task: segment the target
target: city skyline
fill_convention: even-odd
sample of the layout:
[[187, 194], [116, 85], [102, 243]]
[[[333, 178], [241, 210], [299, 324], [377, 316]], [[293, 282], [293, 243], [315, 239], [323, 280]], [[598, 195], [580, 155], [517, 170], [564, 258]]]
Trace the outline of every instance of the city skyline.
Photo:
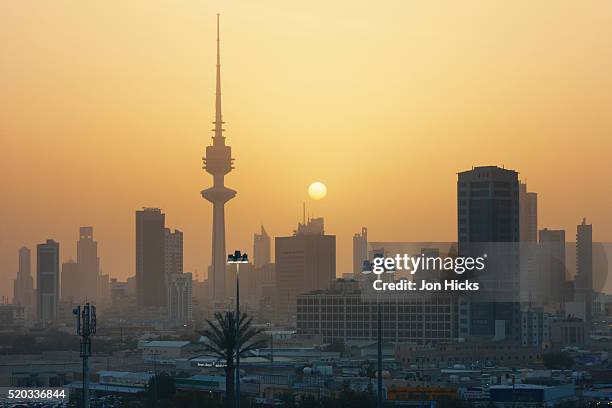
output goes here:
[[[307, 201], [311, 215], [325, 217], [327, 230], [338, 237], [337, 274], [352, 271], [351, 237], [366, 225], [372, 240], [454, 240], [456, 219], [454, 178], [457, 172], [479, 165], [501, 165], [521, 171], [520, 176], [538, 196], [538, 228], [565, 229], [571, 239], [574, 227], [585, 215], [594, 226], [594, 241], [612, 241], [612, 223], [607, 210], [611, 207], [612, 187], [605, 181], [612, 173], [607, 164], [611, 150], [609, 109], [611, 96], [594, 88], [610, 89], [610, 62], [602, 52], [608, 44], [596, 31], [607, 29], [590, 8], [571, 18], [553, 9], [556, 19], [546, 32], [539, 27], [541, 6], [533, 6], [526, 14], [522, 35], [536, 34], [534, 48], [518, 49], [511, 34], [522, 29], [505, 24], [498, 47], [513, 54], [506, 57], [499, 49], [470, 49], [472, 30], [458, 22], [459, 36], [454, 42], [431, 39], [432, 50], [410, 47], [421, 58], [393, 57], [393, 50], [402, 45], [397, 39], [380, 50], [383, 60], [363, 65], [349, 81], [339, 74], [362, 61], [359, 50], [375, 51], [374, 46], [398, 30], [402, 38], [428, 34], [425, 27], [417, 25], [407, 30], [385, 12], [381, 18], [392, 27], [380, 25], [363, 44], [349, 39], [355, 24], [360, 31], [366, 25], [365, 11], [358, 7], [340, 27], [301, 19], [305, 26], [288, 31], [295, 44], [278, 37], [296, 17], [286, 10], [285, 21], [257, 13], [242, 26], [248, 10], [228, 9], [224, 24], [224, 107], [238, 164], [226, 182], [241, 193], [226, 208], [227, 249], [251, 250], [253, 233], [263, 224], [272, 237], [288, 235], [300, 217], [302, 201]], [[208, 141], [214, 89], [214, 10], [182, 9], [169, 16], [174, 31], [154, 49], [144, 49], [144, 58], [157, 70], [135, 73], [140, 61], [128, 53], [143, 43], [126, 25], [116, 29], [130, 40], [119, 46], [100, 32], [110, 15], [102, 15], [99, 21], [83, 18], [92, 28], [76, 27], [97, 41], [75, 62], [83, 71], [53, 61], [46, 70], [28, 62], [40, 49], [39, 35], [50, 35], [50, 50], [64, 56], [84, 49], [78, 42], [59, 43], [70, 32], [60, 27], [67, 15], [56, 15], [37, 28], [15, 25], [25, 5], [5, 5], [8, 31], [17, 33], [21, 52], [2, 47], [1, 54], [10, 56], [5, 84], [7, 91], [0, 106], [0, 131], [5, 157], [0, 168], [6, 179], [1, 184], [3, 227], [0, 237], [0, 294], [10, 297], [17, 268], [17, 250], [24, 245], [30, 249], [49, 238], [61, 243], [61, 264], [76, 255], [75, 229], [84, 225], [95, 226], [102, 272], [123, 279], [134, 274], [134, 211], [144, 206], [162, 207], [172, 225], [185, 232], [185, 269], [204, 278], [210, 261], [211, 214], [197, 193], [210, 180], [200, 171], [202, 148]], [[479, 92], [480, 78], [460, 79], [478, 55], [489, 53], [492, 72], [501, 77], [498, 87]], [[589, 60], [589, 76], [580, 64], [564, 66], [565, 77], [544, 78], [541, 72], [571, 52]], [[388, 106], [386, 113], [371, 102], [390, 90], [393, 77], [407, 93], [399, 108]], [[564, 46], [547, 43], [563, 33], [561, 22], [584, 21], [585, 16], [596, 18], [589, 28], [581, 24]], [[387, 66], [383, 61], [393, 61], [388, 78], [380, 78], [381, 91], [365, 83], [356, 95], [350, 88]], [[307, 185], [318, 179], [328, 184], [329, 197], [316, 202], [306, 199]], [[302, 80], [274, 76], [278, 55], [259, 47], [272, 47]], [[118, 89], [134, 78], [133, 96], [120, 101], [94, 83]], [[165, 32], [146, 23], [132, 10], [125, 17], [159, 41]], [[383, 121], [389, 144], [371, 149]], [[512, 86], [531, 99], [528, 109], [524, 109]], [[408, 11], [431, 15], [427, 6], [415, 10], [401, 9], [404, 17], [414, 19]], [[335, 32], [330, 45], [315, 46], [318, 38]], [[393, 194], [398, 199], [385, 202], [382, 215], [379, 197]], [[179, 30], [178, 24], [190, 14], [199, 15]], [[340, 12], [334, 6], [324, 21], [329, 22]], [[255, 83], [274, 83], [274, 90], [255, 87]], [[263, 30], [253, 38], [244, 37], [256, 26]], [[26, 74], [36, 77], [40, 86], [33, 89]], [[529, 55], [538, 63], [511, 59]], [[324, 62], [332, 55], [340, 69]], [[89, 66], [87, 59], [105, 63], [100, 67]], [[346, 145], [350, 145], [351, 159], [345, 160]], [[256, 51], [270, 57], [253, 60]], [[438, 65], [447, 59], [453, 63], [448, 68]], [[302, 56], [294, 51], [307, 44]], [[244, 71], [245, 61], [256, 65]], [[583, 50], [581, 40], [593, 46]], [[319, 99], [325, 89], [329, 100]], [[70, 12], [85, 13], [85, 6]], [[186, 34], [194, 43], [184, 44]], [[333, 48], [344, 41], [347, 48]], [[553, 81], [567, 79], [567, 86]], [[265, 96], [265, 108], [257, 101]], [[415, 83], [425, 79], [428, 87]], [[450, 19], [450, 10], [440, 17]], [[594, 95], [583, 95], [584, 87]], [[178, 59], [164, 62], [169, 55]], [[445, 117], [445, 125], [435, 123]]]

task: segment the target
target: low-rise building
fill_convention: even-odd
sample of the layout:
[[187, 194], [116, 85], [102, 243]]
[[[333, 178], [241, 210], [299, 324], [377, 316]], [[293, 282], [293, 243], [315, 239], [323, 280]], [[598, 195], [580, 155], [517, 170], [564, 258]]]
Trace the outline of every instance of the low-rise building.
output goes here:
[[554, 348], [559, 349], [568, 346], [575, 346], [582, 347], [587, 343], [588, 337], [588, 331], [586, 328], [586, 324], [583, 319], [568, 317], [570, 318], [552, 320], [550, 323], [551, 341]]
[[574, 384], [568, 384], [553, 386], [530, 384], [515, 384], [513, 385], [494, 385], [490, 387], [490, 401], [494, 403], [496, 407], [501, 408], [519, 407], [523, 408], [534, 407], [532, 408], [547, 407], [552, 407], [560, 403], [567, 401], [573, 401], [576, 397]]
[[166, 341], [154, 340], [156, 341], [143, 342], [137, 346], [142, 350], [143, 360], [148, 361], [160, 361], [185, 357], [187, 355], [198, 347], [187, 341]]
[[477, 338], [471, 338], [466, 341], [433, 345], [422, 346], [412, 343], [396, 344], [395, 355], [403, 366], [431, 367], [450, 366], [454, 364], [477, 365], [501, 365], [509, 367], [519, 367], [540, 360], [542, 356], [539, 347], [524, 347], [518, 343], [502, 341], [498, 342]]

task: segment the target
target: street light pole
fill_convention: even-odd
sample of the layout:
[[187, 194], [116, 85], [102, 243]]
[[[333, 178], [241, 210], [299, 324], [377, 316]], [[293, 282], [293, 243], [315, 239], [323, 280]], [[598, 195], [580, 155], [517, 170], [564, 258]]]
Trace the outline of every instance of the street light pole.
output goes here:
[[378, 408], [383, 408], [383, 380], [382, 376], [383, 372], [382, 344], [382, 313], [380, 301], [381, 300], [377, 299], [377, 360], [378, 358], [377, 379], [377, 396]]
[[238, 249], [232, 254], [228, 254], [227, 264], [236, 264], [236, 326], [235, 331], [236, 354], [235, 393], [235, 407], [240, 408], [240, 330], [240, 294], [239, 275], [240, 263], [248, 263], [248, 258], [247, 254], [242, 254]]
[[[379, 291], [376, 292], [377, 315], [377, 408], [383, 408], [383, 366], [382, 343], [382, 309]], [[372, 273], [372, 262], [369, 260], [364, 260], [362, 266], [362, 273]], [[374, 254], [374, 258], [382, 257], [382, 254]]]
[[240, 408], [240, 331], [240, 296], [239, 273], [240, 265], [238, 262], [236, 265], [237, 270], [236, 275], [236, 371], [235, 375], [236, 389], [236, 408]]

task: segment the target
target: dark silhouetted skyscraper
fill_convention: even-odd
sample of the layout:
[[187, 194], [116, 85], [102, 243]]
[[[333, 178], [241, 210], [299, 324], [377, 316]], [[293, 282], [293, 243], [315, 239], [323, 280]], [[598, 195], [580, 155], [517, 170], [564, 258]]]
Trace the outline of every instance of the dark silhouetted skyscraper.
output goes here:
[[459, 173], [457, 186], [458, 196], [458, 232], [459, 256], [469, 256], [478, 257], [488, 253], [485, 271], [477, 276], [483, 289], [470, 299], [469, 316], [460, 317], [459, 326], [459, 334], [462, 338], [468, 335], [478, 335], [515, 340], [519, 340], [520, 332], [520, 249], [518, 245], [520, 238], [519, 187], [518, 172], [494, 166], [483, 166]]
[[37, 304], [38, 320], [45, 326], [53, 322], [57, 318], [60, 284], [60, 272], [59, 268], [60, 250], [60, 244], [50, 239], [45, 242], [47, 243], [37, 245]]
[[165, 307], [167, 294], [166, 285], [165, 262], [165, 216], [159, 208], [145, 208], [136, 212], [136, 277], [137, 303], [140, 308], [157, 307]]
[[520, 238], [519, 205], [519, 193], [518, 172], [493, 166], [474, 167], [472, 170], [459, 173], [458, 180], [458, 223], [459, 227], [458, 236], [459, 243], [484, 242], [518, 242]]

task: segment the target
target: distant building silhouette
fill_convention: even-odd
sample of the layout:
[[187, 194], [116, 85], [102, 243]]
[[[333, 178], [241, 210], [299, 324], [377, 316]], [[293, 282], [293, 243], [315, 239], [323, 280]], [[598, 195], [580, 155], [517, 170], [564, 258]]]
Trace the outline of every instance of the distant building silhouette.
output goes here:
[[520, 242], [537, 242], [538, 225], [537, 206], [537, 193], [527, 191], [527, 184], [521, 182], [519, 185], [519, 203], [520, 225]]
[[77, 264], [74, 260], [69, 260], [62, 264], [61, 273], [61, 300], [68, 300], [78, 304], [83, 303], [87, 299], [87, 293], [85, 285], [85, 278], [81, 273], [78, 262]]
[[110, 278], [109, 274], [104, 274], [100, 273], [98, 279], [98, 287], [97, 300], [97, 304], [103, 307], [109, 306], [110, 302]]
[[123, 306], [128, 304], [130, 296], [129, 294], [127, 282], [122, 282], [117, 280], [115, 277], [110, 280], [110, 288], [111, 306], [115, 308], [119, 308]]
[[261, 228], [261, 232], [259, 234], [255, 233], [254, 235], [253, 252], [253, 262], [255, 267], [258, 268], [268, 264], [271, 262], [271, 240], [262, 224]]
[[168, 321], [172, 324], [182, 325], [189, 324], [192, 320], [192, 273], [174, 273], [168, 276]]
[[458, 196], [458, 238], [459, 256], [472, 256], [477, 257], [489, 252], [485, 273], [479, 274], [478, 278], [483, 288], [493, 288], [486, 291], [481, 290], [469, 300], [469, 305], [460, 305], [459, 336], [486, 336], [498, 339], [503, 338], [520, 341], [520, 252], [518, 244], [520, 237], [519, 189], [518, 172], [494, 166], [483, 166], [459, 173], [457, 186]]
[[55, 321], [57, 317], [60, 286], [60, 273], [59, 269], [60, 249], [60, 244], [49, 238], [45, 243], [37, 245], [37, 305], [38, 319], [44, 327]]
[[79, 241], [77, 243], [77, 262], [80, 274], [82, 275], [82, 285], [83, 296], [89, 301], [95, 303], [98, 297], [98, 290], [100, 262], [97, 251], [97, 243], [93, 238], [93, 227], [90, 226], [80, 227]]
[[170, 276], [172, 274], [179, 274], [183, 273], [183, 233], [178, 230], [171, 231], [168, 227], [164, 229], [165, 261], [165, 272], [166, 276]]
[[356, 233], [353, 237], [353, 274], [357, 279], [361, 279], [362, 273], [363, 262], [368, 259], [368, 245], [367, 228], [362, 226], [361, 233]]
[[[253, 258], [254, 264], [251, 269], [249, 264], [243, 265], [240, 270], [241, 278], [241, 298], [245, 292], [247, 303], [253, 306], [258, 312], [258, 318], [263, 321], [275, 321], [276, 315], [273, 302], [276, 292], [275, 264], [271, 262], [271, 239], [262, 224], [260, 233], [255, 233], [253, 237]], [[243, 274], [243, 266], [247, 266], [246, 270], [248, 274]]]
[[565, 230], [553, 230], [545, 228], [539, 231], [539, 243], [540, 247], [539, 268], [539, 274], [542, 278], [541, 284], [548, 299], [543, 300], [548, 301], [560, 307], [564, 301], [564, 293], [566, 265]]
[[165, 262], [165, 215], [159, 208], [145, 208], [136, 212], [136, 279], [137, 303], [139, 308], [158, 307], [165, 307], [167, 294], [166, 285]]
[[593, 291], [593, 267], [592, 244], [592, 224], [587, 224], [584, 218], [581, 224], [577, 225], [576, 244], [576, 289], [579, 291]]
[[202, 196], [213, 204], [212, 247], [212, 259], [209, 277], [210, 288], [213, 301], [220, 302], [226, 302], [225, 278], [226, 272], [225, 221], [224, 204], [235, 196], [237, 192], [224, 186], [224, 176], [233, 169], [233, 159], [231, 155], [231, 147], [225, 144], [221, 100], [220, 42], [219, 37], [219, 16], [217, 16], [217, 54], [216, 77], [216, 99], [213, 144], [206, 147], [204, 159], [204, 169], [213, 176], [213, 187], [201, 191]]
[[320, 289], [327, 289], [336, 278], [336, 237], [332, 235], [325, 235], [323, 218], [310, 219], [306, 224], [299, 223], [298, 228], [291, 237], [275, 237], [275, 267], [277, 312], [281, 315], [288, 317], [295, 315], [296, 311], [296, 299], [298, 294]]
[[19, 264], [17, 277], [14, 281], [13, 300], [13, 304], [24, 307], [25, 318], [28, 319], [33, 317], [34, 312], [35, 296], [33, 280], [31, 273], [31, 252], [29, 248], [23, 247], [19, 249]]

